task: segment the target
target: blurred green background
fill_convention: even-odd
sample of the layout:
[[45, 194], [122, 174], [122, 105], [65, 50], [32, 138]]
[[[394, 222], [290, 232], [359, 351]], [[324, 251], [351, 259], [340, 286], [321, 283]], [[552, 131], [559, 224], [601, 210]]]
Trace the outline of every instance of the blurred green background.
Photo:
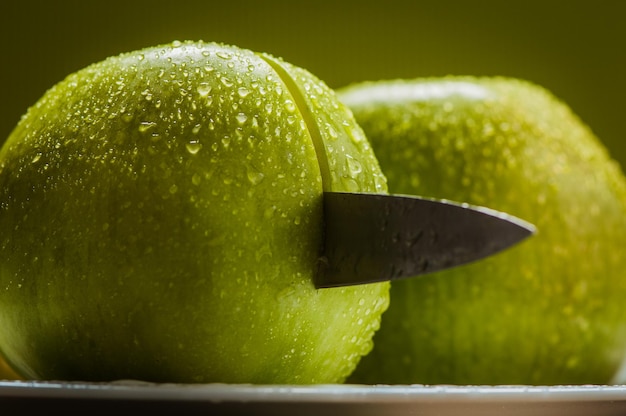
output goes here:
[[528, 79], [546, 87], [569, 104], [606, 144], [615, 158], [626, 166], [626, 1], [618, 0], [570, 1], [561, 0], [381, 1], [266, 1], [133, 0], [23, 2], [8, 0], [0, 5], [0, 30], [3, 38], [0, 72], [2, 99], [0, 103], [0, 142], [6, 138], [21, 116], [47, 89], [70, 73], [110, 55], [176, 40], [196, 40], [215, 41], [271, 53], [310, 70], [334, 88], [356, 81], [388, 78], [448, 75], [505, 75]]

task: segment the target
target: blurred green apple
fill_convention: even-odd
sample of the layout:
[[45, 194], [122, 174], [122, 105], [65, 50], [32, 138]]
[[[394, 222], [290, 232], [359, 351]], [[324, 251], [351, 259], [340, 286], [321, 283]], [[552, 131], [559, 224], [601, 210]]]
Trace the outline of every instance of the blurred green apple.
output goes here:
[[21, 378], [9, 365], [4, 359], [0, 357], [0, 380], [20, 380]]
[[334, 93], [311, 73], [268, 55], [219, 44], [179, 42], [115, 56], [76, 72], [49, 90], [23, 117], [0, 152], [0, 347], [10, 363], [26, 378], [77, 380], [136, 379], [171, 382], [283, 383], [331, 383], [343, 381], [371, 346], [371, 338], [388, 303], [388, 283], [318, 291], [312, 283], [320, 254], [323, 228], [322, 190], [386, 192], [386, 181], [362, 131]]
[[392, 192], [452, 199], [508, 212], [536, 224], [537, 236], [493, 258], [448, 271], [392, 284], [390, 309], [383, 315], [380, 331], [374, 336], [374, 351], [363, 360], [349, 381], [371, 383], [534, 384], [610, 383], [626, 352], [626, 255], [626, 178], [596, 137], [571, 109], [543, 88], [521, 80], [502, 78], [449, 77], [445, 78], [372, 82], [349, 86], [339, 92], [340, 99], [349, 106], [370, 140]]

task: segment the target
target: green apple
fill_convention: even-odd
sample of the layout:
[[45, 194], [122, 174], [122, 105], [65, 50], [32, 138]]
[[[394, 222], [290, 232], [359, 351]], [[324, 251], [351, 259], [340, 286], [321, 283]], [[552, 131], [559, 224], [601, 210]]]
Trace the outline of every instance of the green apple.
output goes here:
[[0, 151], [0, 348], [19, 373], [29, 379], [98, 380], [131, 379], [172, 382], [285, 383], [333, 383], [343, 381], [371, 346], [371, 338], [388, 303], [388, 283], [317, 291], [313, 281], [321, 251], [323, 227], [322, 191], [386, 192], [386, 182], [364, 134], [330, 88], [308, 72], [269, 55], [214, 43], [177, 42], [111, 57], [72, 74], [51, 89], [25, 114]]
[[368, 82], [346, 87], [337, 95], [349, 106], [371, 142], [392, 192], [451, 199], [505, 211], [536, 224], [538, 235], [494, 257], [445, 272], [392, 283], [390, 306], [374, 339], [375, 349], [363, 360], [349, 381], [374, 383], [531, 384], [609, 383], [613, 378], [626, 352], [626, 255], [626, 178], [592, 131], [566, 105], [543, 88], [525, 81], [507, 78], [444, 77], [427, 79]]
[[0, 357], [0, 380], [20, 380], [21, 378], [10, 366], [4, 359]]

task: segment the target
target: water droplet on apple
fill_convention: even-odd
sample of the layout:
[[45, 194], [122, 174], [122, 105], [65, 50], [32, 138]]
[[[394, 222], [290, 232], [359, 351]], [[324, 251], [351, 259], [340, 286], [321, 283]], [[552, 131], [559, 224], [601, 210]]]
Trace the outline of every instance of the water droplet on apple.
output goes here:
[[242, 98], [244, 98], [249, 95], [250, 91], [248, 89], [244, 87], [239, 87], [237, 91], [239, 96]]
[[264, 178], [264, 174], [257, 169], [253, 166], [249, 164], [246, 167], [246, 171], [247, 177], [251, 184], [256, 185], [260, 183]]
[[139, 132], [144, 133], [145, 133], [152, 129], [156, 126], [156, 122], [144, 121], [142, 122], [141, 122], [138, 128]]
[[41, 158], [42, 154], [43, 153], [39, 152], [35, 154], [35, 155], [31, 161], [32, 164], [37, 163]]
[[200, 83], [200, 84], [197, 88], [197, 90], [198, 94], [202, 97], [207, 97], [210, 93], [212, 89], [212, 86], [207, 83]]
[[238, 113], [236, 117], [237, 122], [241, 125], [245, 123], [248, 119], [248, 116], [244, 113]]
[[353, 178], [357, 177], [362, 171], [362, 166], [360, 162], [350, 155], [346, 153], [346, 164], [348, 169], [349, 175]]
[[232, 59], [232, 54], [228, 52], [224, 51], [218, 51], [217, 53], [216, 51], [216, 56], [217, 56], [225, 60], [229, 60]]
[[336, 130], [329, 124], [327, 124], [327, 130], [329, 135], [331, 139], [336, 139], [338, 138], [338, 134]]
[[195, 185], [199, 185], [201, 183], [202, 179], [201, 175], [197, 173], [195, 173], [192, 177], [192, 183]]
[[293, 101], [288, 99], [288, 100], [285, 101], [285, 107], [287, 111], [291, 113], [295, 112], [296, 108], [296, 107]]
[[348, 135], [352, 141], [354, 143], [358, 145], [367, 141], [365, 136], [360, 129], [350, 129], [346, 131], [348, 131]]
[[375, 189], [379, 192], [384, 192], [387, 186], [387, 180], [385, 176], [384, 175], [376, 174], [374, 177]]
[[220, 80], [223, 85], [227, 87], [231, 87], [233, 86], [233, 82], [228, 78], [226, 77], [222, 77]]
[[193, 155], [197, 154], [201, 149], [202, 148], [202, 144], [197, 141], [191, 141], [186, 144], [186, 148], [189, 153]]
[[360, 190], [360, 188], [356, 180], [350, 177], [343, 177], [342, 176], [341, 181], [344, 187], [347, 192], [356, 192]]

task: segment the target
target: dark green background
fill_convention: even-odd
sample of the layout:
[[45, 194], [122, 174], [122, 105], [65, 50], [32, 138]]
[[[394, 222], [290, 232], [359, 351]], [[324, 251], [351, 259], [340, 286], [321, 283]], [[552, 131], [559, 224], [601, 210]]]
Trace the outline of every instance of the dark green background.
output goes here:
[[613, 156], [626, 166], [626, 100], [626, 0], [570, 1], [544, 0], [392, 1], [207, 1], [191, 0], [34, 2], [7, 0], [0, 5], [1, 60], [0, 142], [7, 136], [23, 112], [41, 96], [45, 90], [72, 72], [110, 55], [176, 40], [195, 40], [216, 41], [272, 53], [309, 70], [335, 88], [354, 81], [388, 78], [448, 75], [504, 75], [524, 78], [545, 86], [569, 104], [609, 147]]

